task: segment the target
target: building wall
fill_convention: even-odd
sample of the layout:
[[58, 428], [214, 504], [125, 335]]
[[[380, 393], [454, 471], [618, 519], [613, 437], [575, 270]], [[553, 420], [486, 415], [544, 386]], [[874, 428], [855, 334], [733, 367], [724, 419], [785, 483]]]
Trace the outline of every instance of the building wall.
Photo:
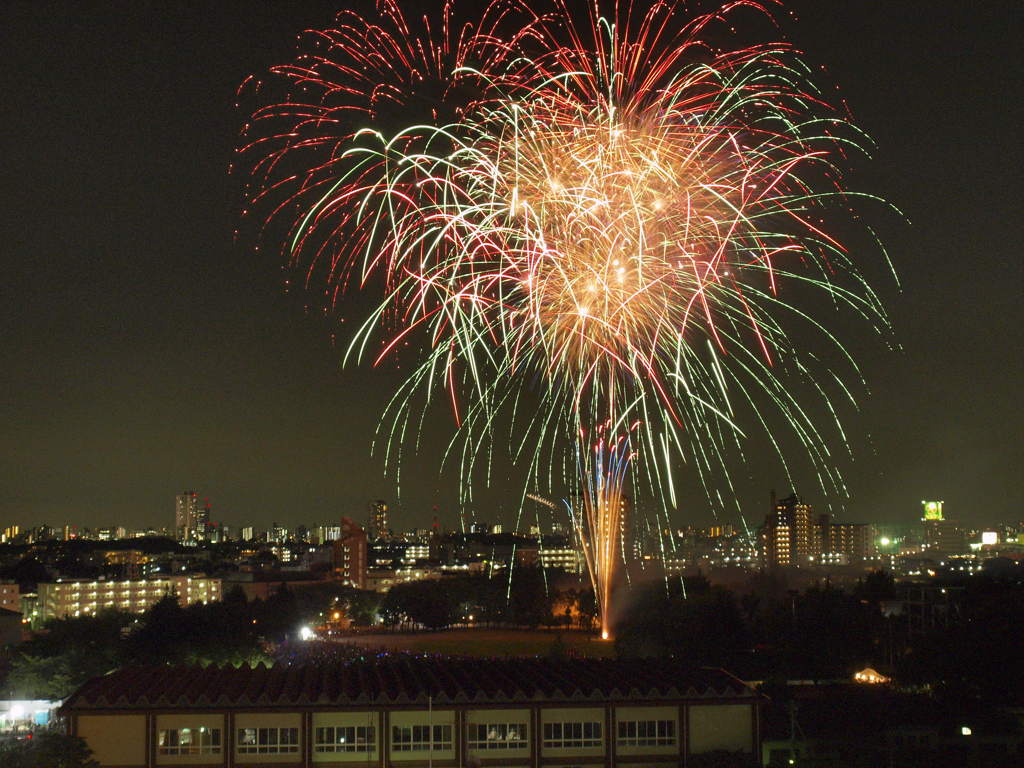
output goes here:
[[138, 766], [147, 765], [146, 750], [146, 714], [120, 714], [118, 715], [81, 715], [77, 717], [77, 735], [85, 740], [93, 751], [93, 755], [103, 768]]
[[749, 751], [753, 749], [753, 713], [751, 704], [736, 704], [718, 705], [692, 705], [688, 708], [689, 726], [689, 749], [691, 753], [698, 753], [719, 750], [737, 751], [742, 750]]
[[[145, 766], [223, 766], [229, 763], [234, 768], [261, 765], [282, 765], [348, 768], [357, 765], [417, 765], [458, 766], [473, 761], [489, 768], [505, 766], [617, 766], [624, 768], [677, 765], [685, 753], [694, 754], [716, 750], [753, 752], [757, 742], [754, 703], [714, 703], [588, 706], [545, 706], [539, 701], [517, 708], [388, 709], [317, 711], [198, 711], [190, 713], [159, 713], [152, 715], [153, 740], [151, 762], [147, 762], [146, 714], [73, 714], [72, 727], [86, 740], [103, 768], [141, 768]], [[221, 728], [221, 752], [196, 755], [160, 755], [158, 747], [160, 730], [187, 728]], [[318, 752], [314, 749], [316, 728], [331, 726], [368, 726], [375, 727], [374, 749], [360, 752]], [[452, 749], [427, 750], [401, 751], [393, 749], [391, 728], [427, 724], [452, 727]], [[238, 731], [247, 728], [298, 728], [298, 743], [295, 752], [263, 753], [238, 752]], [[468, 749], [468, 727], [477, 724], [526, 724], [528, 748]], [[585, 747], [543, 747], [545, 723], [601, 722], [601, 744]], [[675, 744], [620, 746], [617, 724], [621, 721], [674, 721]]]
[[16, 582], [8, 580], [0, 581], [0, 608], [15, 612], [21, 612], [21, 603], [19, 590], [19, 586]]

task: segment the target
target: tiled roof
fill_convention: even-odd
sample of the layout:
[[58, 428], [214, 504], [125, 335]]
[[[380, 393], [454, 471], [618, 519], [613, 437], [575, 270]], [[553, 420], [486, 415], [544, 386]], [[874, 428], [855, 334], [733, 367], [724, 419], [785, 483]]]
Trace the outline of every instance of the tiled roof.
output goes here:
[[518, 658], [496, 659], [394, 656], [345, 664], [303, 663], [233, 667], [129, 667], [88, 681], [64, 703], [64, 710], [240, 708], [293, 708], [366, 705], [379, 706], [425, 703], [430, 696], [435, 706], [450, 703], [505, 703], [538, 700], [571, 701], [617, 699], [745, 698], [756, 695], [743, 682], [721, 669], [694, 669], [674, 660], [622, 660]]

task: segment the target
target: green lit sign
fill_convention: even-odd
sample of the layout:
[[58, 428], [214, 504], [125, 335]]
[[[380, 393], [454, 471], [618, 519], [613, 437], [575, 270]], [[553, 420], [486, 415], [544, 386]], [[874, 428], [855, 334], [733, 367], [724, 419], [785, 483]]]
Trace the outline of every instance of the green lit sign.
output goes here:
[[943, 520], [943, 501], [922, 501], [923, 513], [923, 520]]

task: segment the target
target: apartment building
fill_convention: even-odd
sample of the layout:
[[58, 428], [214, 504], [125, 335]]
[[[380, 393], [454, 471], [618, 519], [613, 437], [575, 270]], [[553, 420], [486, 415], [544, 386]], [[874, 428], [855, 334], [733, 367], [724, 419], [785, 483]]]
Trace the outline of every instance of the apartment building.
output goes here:
[[692, 755], [719, 750], [758, 754], [761, 698], [738, 679], [721, 670], [691, 669], [674, 660], [496, 659], [385, 657], [347, 665], [305, 664], [232, 668], [129, 668], [86, 682], [61, 708], [70, 733], [85, 739], [103, 768], [147, 768], [180, 765], [238, 768], [266, 765], [325, 768], [357, 765], [453, 768], [464, 766], [622, 768], [685, 766]]
[[130, 612], [143, 612], [168, 594], [176, 595], [182, 607], [196, 602], [206, 603], [222, 600], [221, 580], [199, 576], [181, 575], [161, 578], [114, 580], [79, 580], [42, 583], [38, 584], [38, 621], [45, 621], [49, 619], [95, 614], [105, 609], [115, 609]]

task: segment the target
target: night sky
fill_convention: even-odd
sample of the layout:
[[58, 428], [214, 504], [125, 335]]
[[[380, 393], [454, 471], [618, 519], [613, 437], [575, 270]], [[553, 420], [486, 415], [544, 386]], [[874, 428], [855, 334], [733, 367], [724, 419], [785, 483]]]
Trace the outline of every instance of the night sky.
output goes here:
[[[339, 367], [345, 328], [303, 308], [304, 296], [284, 293], [279, 254], [234, 244], [241, 181], [227, 174], [243, 115], [234, 106], [236, 88], [245, 76], [288, 59], [299, 30], [328, 24], [341, 2], [7, 2], [0, 4], [3, 187], [0, 409], [0, 523], [170, 526], [175, 492], [194, 487], [211, 500], [215, 517], [230, 524], [315, 523], [348, 514], [364, 520], [367, 499], [396, 497], [395, 483], [369, 454], [375, 426], [396, 376], [392, 371]], [[904, 287], [875, 280], [891, 312], [901, 350], [891, 351], [874, 339], [843, 336], [862, 365], [871, 390], [851, 422], [852, 462], [837, 451], [852, 498], [825, 499], [808, 476], [799, 488], [813, 504], [842, 503], [841, 517], [854, 521], [909, 522], [919, 516], [921, 498], [945, 499], [947, 516], [977, 524], [1023, 519], [1022, 385], [1021, 134], [1020, 2], [848, 2], [809, 0], [792, 4], [800, 18], [785, 25], [789, 37], [838, 84], [856, 120], [878, 143], [873, 162], [859, 161], [854, 186], [878, 193], [905, 211], [910, 224], [879, 211], [872, 218], [892, 255]], [[395, 527], [426, 525], [436, 504], [444, 524], [457, 524], [453, 478], [439, 475], [437, 455], [429, 447], [407, 465]], [[762, 520], [770, 488], [789, 491], [775, 460], [755, 452], [736, 473], [741, 504], [751, 522]], [[499, 469], [495, 488], [476, 511], [483, 519], [512, 521], [512, 503], [492, 509], [511, 486]], [[710, 515], [691, 477], [679, 476], [690, 488], [674, 521], [706, 523]]]

